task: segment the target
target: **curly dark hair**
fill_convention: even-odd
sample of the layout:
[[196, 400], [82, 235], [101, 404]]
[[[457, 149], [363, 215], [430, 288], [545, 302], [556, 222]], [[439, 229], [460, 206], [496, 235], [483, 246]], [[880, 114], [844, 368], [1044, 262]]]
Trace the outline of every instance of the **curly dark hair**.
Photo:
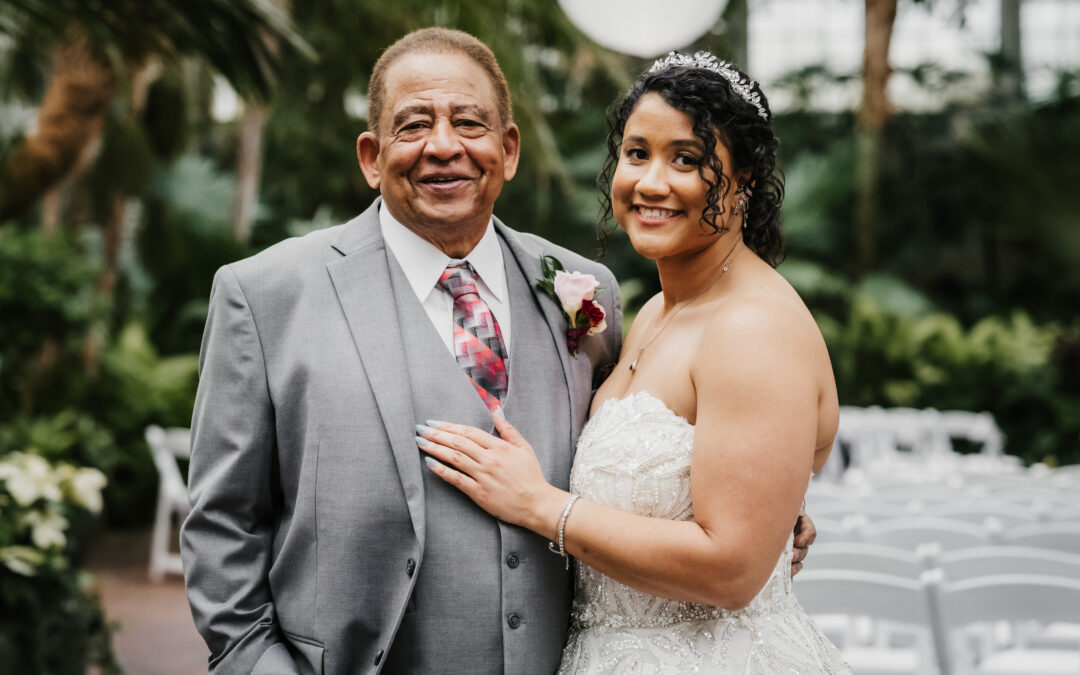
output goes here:
[[[614, 172], [619, 160], [622, 137], [627, 120], [644, 94], [655, 92], [674, 108], [689, 115], [692, 120], [694, 133], [706, 148], [706, 159], [699, 167], [699, 174], [708, 186], [701, 227], [720, 233], [729, 229], [716, 219], [726, 211], [723, 202], [731, 187], [716, 152], [717, 135], [729, 151], [733, 165], [729, 176], [748, 169], [752, 196], [749, 200], [743, 241], [764, 260], [775, 268], [782, 256], [782, 238], [780, 209], [784, 194], [783, 173], [775, 166], [779, 142], [772, 130], [770, 121], [762, 117], [756, 107], [741, 97], [723, 76], [705, 68], [675, 65], [641, 75], [622, 99], [608, 110], [608, 154], [598, 179], [603, 210], [601, 216], [602, 223], [612, 216], [611, 188]], [[771, 120], [771, 112], [766, 98], [757, 83], [753, 83], [752, 92], [758, 94], [761, 104]], [[710, 179], [707, 171], [717, 178]]]

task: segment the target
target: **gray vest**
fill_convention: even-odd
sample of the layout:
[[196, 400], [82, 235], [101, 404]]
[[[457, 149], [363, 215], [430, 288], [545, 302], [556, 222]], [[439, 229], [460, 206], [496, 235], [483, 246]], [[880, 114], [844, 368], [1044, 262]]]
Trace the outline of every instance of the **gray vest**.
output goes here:
[[[457, 490], [425, 469], [426, 542], [412, 597], [387, 658], [383, 673], [551, 673], [558, 667], [569, 617], [571, 581], [561, 559], [547, 550], [547, 540], [521, 528], [504, 524], [488, 515]], [[508, 365], [509, 383], [504, 409], [508, 419], [533, 443], [546, 477], [555, 487], [568, 488], [574, 433], [567, 390], [554, 337], [537, 304], [537, 300], [510, 250], [501, 242], [511, 304], [512, 338]], [[417, 423], [432, 419], [469, 424], [492, 432], [490, 414], [431, 323], [391, 253], [387, 252]]]

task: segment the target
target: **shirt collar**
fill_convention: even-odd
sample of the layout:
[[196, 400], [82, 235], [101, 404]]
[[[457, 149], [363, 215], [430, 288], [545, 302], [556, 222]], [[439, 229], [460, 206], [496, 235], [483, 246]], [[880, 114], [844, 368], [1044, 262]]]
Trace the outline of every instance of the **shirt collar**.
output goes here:
[[[423, 303], [437, 284], [448, 264], [456, 261], [398, 221], [382, 204], [379, 210], [380, 227], [385, 242], [398, 261], [417, 298]], [[472, 265], [481, 281], [498, 301], [505, 302], [507, 288], [502, 251], [492, 220], [489, 220], [484, 234], [475, 247], [464, 259]]]

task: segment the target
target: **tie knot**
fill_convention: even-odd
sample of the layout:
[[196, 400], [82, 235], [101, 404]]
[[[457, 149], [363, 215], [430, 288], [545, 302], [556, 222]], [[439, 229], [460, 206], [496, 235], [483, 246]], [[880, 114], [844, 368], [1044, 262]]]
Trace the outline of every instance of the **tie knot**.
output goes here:
[[447, 266], [441, 276], [438, 284], [448, 291], [455, 299], [468, 294], [478, 294], [476, 283], [476, 275], [468, 261]]

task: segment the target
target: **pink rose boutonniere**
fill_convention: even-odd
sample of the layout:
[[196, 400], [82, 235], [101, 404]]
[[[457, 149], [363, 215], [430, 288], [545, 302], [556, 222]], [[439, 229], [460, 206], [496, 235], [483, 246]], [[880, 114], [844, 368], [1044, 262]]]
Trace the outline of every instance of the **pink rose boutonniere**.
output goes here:
[[594, 275], [577, 272], [566, 272], [561, 262], [553, 256], [541, 256], [543, 278], [536, 280], [536, 284], [558, 302], [568, 319], [567, 340], [570, 353], [576, 357], [579, 343], [582, 337], [596, 335], [607, 328], [604, 309], [594, 302], [594, 294], [600, 287]]

